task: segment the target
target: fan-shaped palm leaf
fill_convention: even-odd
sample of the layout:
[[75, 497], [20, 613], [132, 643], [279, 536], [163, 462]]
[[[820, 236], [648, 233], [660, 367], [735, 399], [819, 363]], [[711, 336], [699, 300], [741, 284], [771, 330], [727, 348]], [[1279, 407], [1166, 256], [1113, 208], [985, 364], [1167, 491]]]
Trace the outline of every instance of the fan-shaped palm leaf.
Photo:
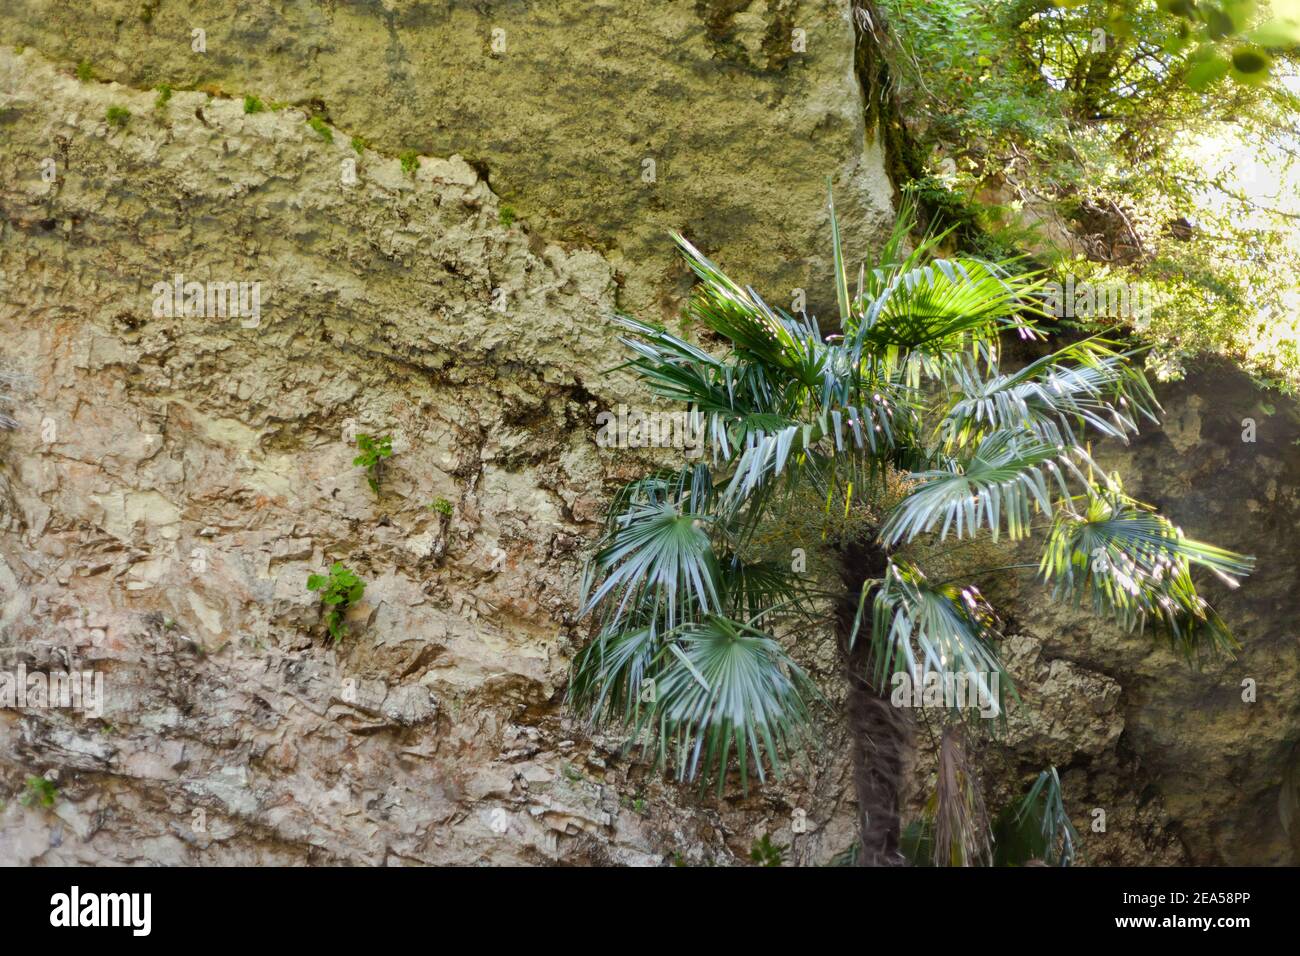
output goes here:
[[613, 719], [633, 727], [639, 722], [644, 705], [652, 703], [654, 680], [661, 670], [660, 655], [663, 644], [653, 627], [623, 627], [602, 630], [574, 659], [568, 694], [570, 704], [585, 711], [592, 726]]
[[786, 355], [794, 343], [793, 330], [769, 309], [761, 305], [752, 290], [743, 289], [724, 274], [720, 268], [681, 235], [673, 232], [672, 237], [690, 266], [700, 280], [687, 306], [687, 315], [730, 341], [736, 351], [772, 368], [780, 368], [786, 361]]
[[1072, 475], [1087, 487], [1089, 480], [1070, 458], [1074, 455], [1092, 464], [1083, 449], [1073, 446], [1050, 445], [1024, 432], [998, 431], [986, 437], [967, 461], [949, 460], [947, 468], [913, 474], [917, 486], [893, 511], [881, 531], [882, 540], [891, 545], [934, 530], [939, 525], [941, 541], [951, 529], [957, 537], [972, 536], [986, 526], [996, 541], [1004, 524], [1012, 540], [1028, 535], [1034, 507], [1050, 514], [1053, 500], [1049, 478], [1064, 497], [1071, 495], [1065, 475]]
[[[719, 570], [709, 533], [713, 487], [707, 466], [699, 465], [672, 475], [659, 475], [630, 484], [617, 497], [608, 530], [584, 584], [583, 614], [605, 604], [605, 628], [643, 616], [649, 607], [651, 627], [660, 622], [669, 630], [698, 613], [721, 611], [718, 583]], [[593, 590], [591, 586], [597, 574], [604, 578]]]
[[876, 352], [923, 353], [945, 357], [975, 348], [994, 349], [999, 331], [1010, 327], [1029, 335], [1032, 328], [1021, 313], [1032, 308], [1030, 297], [1041, 283], [1028, 274], [1011, 274], [1000, 266], [976, 260], [935, 260], [896, 272], [876, 297], [866, 303], [858, 323], [858, 336]]
[[973, 686], [979, 700], [997, 704], [998, 713], [1002, 713], [1004, 690], [1015, 691], [996, 653], [997, 618], [975, 586], [933, 585], [915, 565], [891, 562], [882, 580], [869, 580], [863, 589], [850, 637], [851, 642], [857, 641], [868, 595], [874, 593], [871, 628], [872, 654], [875, 687], [885, 687], [894, 674], [906, 672], [914, 686], [924, 686], [928, 674], [934, 673], [947, 685], [955, 685], [957, 678]]
[[809, 617], [811, 604], [806, 583], [785, 564], [772, 561], [745, 562], [735, 555], [721, 561], [721, 583], [725, 611], [730, 617], [754, 623], [776, 615]]
[[1208, 568], [1232, 587], [1253, 568], [1255, 559], [1185, 537], [1178, 528], [1148, 507], [1123, 494], [1115, 478], [1110, 489], [1085, 499], [1082, 511], [1066, 510], [1056, 515], [1039, 567], [1045, 581], [1054, 583], [1054, 596], [1079, 602], [1085, 593], [1090, 595], [1095, 613], [1112, 618], [1129, 631], [1153, 618], [1164, 625], [1175, 643], [1185, 654], [1194, 655], [1203, 636], [1212, 651], [1230, 654], [1235, 644], [1219, 617], [1197, 593], [1189, 568], [1194, 564]]
[[1129, 433], [1137, 434], [1139, 414], [1154, 422], [1157, 404], [1143, 373], [1129, 361], [1129, 354], [1112, 352], [1103, 342], [1094, 339], [1078, 343], [1036, 361], [1014, 373], [983, 378], [974, 362], [963, 362], [953, 369], [953, 381], [959, 391], [939, 426], [948, 446], [961, 446], [993, 431], [1024, 428], [1052, 446], [1077, 443], [1075, 429], [1088, 425], [1105, 435], [1127, 442]]
[[814, 686], [774, 639], [750, 626], [712, 614], [697, 623], [683, 626], [668, 645], [675, 656], [658, 681], [655, 717], [661, 758], [674, 751], [679, 780], [689, 780], [716, 770], [721, 789], [725, 767], [734, 748], [743, 782], [746, 786], [751, 766], [763, 781], [765, 761], [779, 776], [782, 762], [799, 740], [809, 719], [808, 702], [817, 695]]
[[847, 451], [854, 455], [868, 455], [879, 460], [903, 436], [909, 436], [912, 424], [909, 418], [903, 431], [897, 429], [898, 406], [882, 395], [876, 394], [863, 404], [819, 411], [807, 420], [792, 421], [771, 432], [756, 432], [748, 435], [745, 450], [736, 461], [731, 479], [721, 497], [724, 507], [735, 509], [774, 479], [780, 477], [791, 464], [801, 467], [809, 463], [816, 464]]

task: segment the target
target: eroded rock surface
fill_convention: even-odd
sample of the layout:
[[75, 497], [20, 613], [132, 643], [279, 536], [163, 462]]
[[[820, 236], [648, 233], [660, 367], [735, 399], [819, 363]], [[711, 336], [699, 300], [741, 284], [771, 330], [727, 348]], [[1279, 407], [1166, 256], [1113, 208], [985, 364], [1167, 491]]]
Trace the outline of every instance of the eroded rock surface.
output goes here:
[[[349, 130], [333, 128], [329, 142], [294, 108], [246, 113], [242, 101], [179, 90], [159, 106], [155, 92], [78, 79], [32, 50], [2, 53], [4, 356], [16, 379], [18, 431], [6, 434], [2, 593], [5, 655], [34, 671], [75, 665], [104, 673], [107, 705], [99, 718], [58, 711], [3, 711], [5, 783], [16, 797], [28, 772], [56, 776], [60, 802], [49, 814], [7, 801], [0, 844], [10, 861], [292, 862], [729, 861], [758, 835], [723, 825], [716, 802], [663, 785], [605, 742], [586, 739], [560, 706], [574, 630], [580, 552], [597, 528], [610, 479], [643, 471], [651, 461], [599, 455], [592, 439], [595, 413], [633, 395], [625, 376], [603, 374], [621, 355], [608, 323], [621, 273], [609, 256], [508, 223], [499, 197], [462, 157], [424, 157], [409, 176], [397, 158], [351, 146]], [[158, 315], [156, 283], [259, 282], [258, 315]], [[329, 642], [305, 579], [338, 559], [369, 583], [343, 642]], [[355, 432], [396, 436], [378, 497], [353, 462]], [[107, 121], [110, 107], [130, 111], [125, 126]], [[355, 161], [355, 184], [340, 172]]]
[[[785, 298], [795, 286], [828, 290], [825, 202], [827, 177], [834, 178], [847, 234], [862, 248], [887, 218], [892, 195], [880, 152], [865, 128], [847, 0], [591, 0], [473, 4], [403, 0], [349, 4], [294, 3], [275, 9], [251, 0], [237, 0], [197, 11], [183, 4], [94, 0], [61, 12], [38, 0], [17, 0], [0, 11], [5, 39], [30, 46], [69, 65], [85, 63], [97, 77], [147, 89], [160, 83], [299, 105], [394, 156], [409, 148], [433, 156], [460, 155], [489, 177], [493, 189], [518, 215], [554, 241], [579, 243], [608, 255], [625, 281], [624, 303], [630, 310], [674, 315], [682, 276], [665, 235], [677, 229]], [[195, 52], [194, 30], [203, 30], [204, 53]]]

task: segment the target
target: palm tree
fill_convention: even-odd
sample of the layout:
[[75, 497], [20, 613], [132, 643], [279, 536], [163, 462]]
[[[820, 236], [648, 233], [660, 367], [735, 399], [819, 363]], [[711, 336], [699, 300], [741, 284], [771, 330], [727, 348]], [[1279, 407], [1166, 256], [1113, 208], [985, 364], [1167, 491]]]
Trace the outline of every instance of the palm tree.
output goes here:
[[[860, 268], [851, 294], [833, 204], [830, 209], [839, 328], [828, 335], [807, 314], [791, 315], [734, 282], [682, 236], [673, 237], [699, 280], [686, 315], [727, 345], [711, 352], [652, 324], [616, 315], [634, 371], [654, 395], [683, 405], [705, 438], [706, 458], [636, 480], [619, 491], [584, 583], [583, 612], [594, 617], [595, 636], [574, 660], [569, 700], [596, 724], [618, 725], [684, 781], [716, 777], [720, 791], [730, 771], [764, 780], [809, 742], [812, 706], [820, 695], [787, 647], [834, 633], [848, 686], [846, 701], [859, 820], [858, 862], [872, 866], [900, 863], [900, 793], [911, 743], [912, 711], [891, 701], [891, 688], [972, 681], [1000, 716], [1013, 688], [999, 657], [998, 619], [974, 582], [992, 573], [1035, 567], [1058, 599], [1090, 602], [1093, 610], [1131, 630], [1152, 623], [1186, 653], [1231, 652], [1234, 640], [1192, 583], [1194, 564], [1229, 580], [1249, 572], [1254, 560], [1187, 538], [1167, 520], [1125, 494], [1117, 475], [1106, 475], [1089, 456], [1089, 433], [1125, 441], [1160, 408], [1143, 374], [1113, 342], [1094, 337], [1071, 343], [1016, 370], [1003, 369], [999, 339], [1005, 332], [1036, 339], [1040, 280], [1004, 264], [937, 255], [943, 235], [929, 235], [907, 251], [914, 220], [905, 207], [874, 268]], [[938, 799], [933, 819], [937, 860], [968, 862], [988, 859], [987, 822], [959, 735], [974, 722], [971, 707], [945, 700]], [[1042, 560], [949, 576], [971, 543], [1021, 540], [1044, 531]], [[843, 586], [819, 589], [789, 553], [804, 539], [808, 500], [816, 500], [815, 540], [826, 540]]]

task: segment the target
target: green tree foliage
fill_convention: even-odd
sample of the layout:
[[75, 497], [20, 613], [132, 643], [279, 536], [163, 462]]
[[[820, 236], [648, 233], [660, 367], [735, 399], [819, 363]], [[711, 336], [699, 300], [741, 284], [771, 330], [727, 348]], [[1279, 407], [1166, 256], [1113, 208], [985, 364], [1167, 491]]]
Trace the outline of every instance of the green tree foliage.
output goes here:
[[[1300, 356], [1296, 341], [1300, 283], [1293, 263], [1300, 257], [1298, 156], [1300, 4], [1292, 0], [1160, 0], [881, 0], [882, 45], [896, 83], [900, 110], [919, 148], [912, 170], [921, 196], [961, 209], [1004, 247], [1026, 249], [1059, 273], [1097, 284], [1142, 284], [1157, 305], [1149, 313], [1065, 316], [1088, 330], [1125, 328], [1155, 345], [1149, 364], [1158, 375], [1178, 375], [1186, 358], [1206, 351], [1226, 354], [1271, 383], [1293, 388], [1300, 380]], [[1063, 222], [1069, 237], [1050, 227]]]

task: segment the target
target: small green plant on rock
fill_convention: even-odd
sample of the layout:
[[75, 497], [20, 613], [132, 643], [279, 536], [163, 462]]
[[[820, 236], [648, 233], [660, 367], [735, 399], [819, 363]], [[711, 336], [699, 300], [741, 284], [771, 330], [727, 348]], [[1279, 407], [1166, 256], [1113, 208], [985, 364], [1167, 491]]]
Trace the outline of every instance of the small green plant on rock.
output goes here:
[[450, 517], [453, 512], [453, 507], [450, 501], [445, 498], [439, 497], [427, 506], [429, 510], [434, 511], [444, 516]]
[[347, 632], [347, 628], [344, 618], [348, 608], [356, 604], [364, 594], [365, 584], [357, 575], [339, 562], [335, 562], [331, 567], [328, 575], [314, 574], [308, 576], [307, 586], [310, 591], [320, 593], [322, 602], [329, 608], [326, 618], [328, 631], [335, 641], [340, 641]]
[[360, 453], [354, 460], [353, 464], [364, 467], [367, 472], [367, 482], [374, 493], [378, 495], [384, 460], [392, 456], [392, 436], [375, 437], [365, 434], [358, 434], [356, 438], [357, 448]]
[[161, 83], [156, 88], [158, 94], [155, 103], [155, 108], [160, 109], [165, 106], [172, 96], [173, 90], [170, 84], [166, 83]]
[[314, 116], [308, 119], [307, 124], [323, 139], [329, 143], [333, 144], [333, 135], [332, 131], [326, 122], [319, 117]]
[[45, 808], [52, 808], [58, 800], [58, 789], [52, 781], [40, 776], [29, 776], [26, 780], [26, 790], [20, 799], [21, 804], [30, 807], [39, 805]]
[[109, 106], [106, 112], [106, 119], [109, 124], [118, 128], [125, 127], [131, 116], [130, 111], [124, 107], [116, 106]]
[[262, 112], [266, 109], [263, 103], [256, 95], [246, 95], [244, 98], [244, 114], [253, 114]]
[[359, 154], [363, 153], [363, 151], [371, 146], [364, 136], [358, 135], [351, 136], [351, 145], [355, 152]]
[[84, 82], [90, 82], [94, 76], [93, 69], [89, 61], [83, 60], [77, 64], [75, 72], [79, 81]]
[[752, 861], [761, 866], [770, 867], [777, 867], [782, 866], [786, 847], [772, 843], [770, 835], [765, 833], [760, 839], [753, 842], [750, 852], [750, 857]]
[[502, 205], [499, 211], [499, 222], [503, 227], [508, 228], [517, 220], [517, 212], [510, 205]]
[[413, 149], [408, 149], [399, 154], [399, 158], [403, 172], [411, 176], [419, 168], [419, 160], [417, 152]]

